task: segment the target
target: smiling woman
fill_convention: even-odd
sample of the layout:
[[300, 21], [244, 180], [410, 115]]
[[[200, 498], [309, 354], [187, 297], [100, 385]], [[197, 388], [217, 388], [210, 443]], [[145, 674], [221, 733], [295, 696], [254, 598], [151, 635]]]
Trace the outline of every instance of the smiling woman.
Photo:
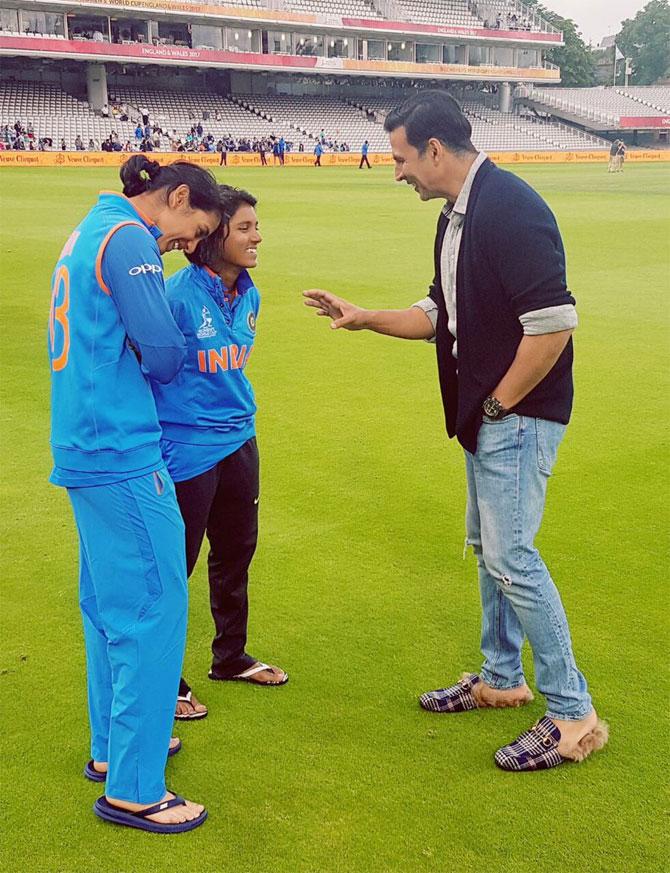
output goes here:
[[[261, 236], [255, 208], [257, 200], [248, 192], [220, 185], [221, 227], [187, 256], [192, 263], [167, 281], [168, 302], [188, 345], [185, 365], [169, 385], [154, 384], [154, 396], [163, 433], [161, 445], [185, 524], [187, 575], [194, 569], [206, 531], [210, 545], [209, 566], [210, 601], [216, 632], [212, 647], [213, 659], [209, 677], [216, 680], [240, 680], [268, 686], [284, 685], [288, 678], [284, 672], [254, 658], [246, 652], [248, 607], [248, 570], [256, 548], [258, 530], [259, 458], [255, 435], [255, 403], [253, 390], [243, 370], [253, 349], [260, 297], [248, 271], [256, 267]], [[184, 721], [206, 717], [207, 709], [198, 701], [182, 678], [175, 717]]]
[[184, 341], [166, 303], [161, 254], [174, 248], [192, 252], [200, 240], [216, 229], [220, 220], [218, 192], [213, 176], [200, 168], [182, 162], [162, 167], [138, 155], [122, 166], [123, 195], [106, 191], [67, 240], [54, 271], [49, 329], [52, 395], [51, 442], [55, 465], [50, 481], [68, 489], [80, 539], [80, 603], [84, 621], [91, 734], [91, 759], [83, 770], [89, 780], [106, 783], [106, 790], [93, 807], [99, 817], [123, 825], [164, 833], [194, 829], [208, 817], [205, 808], [167, 792], [164, 777], [166, 758], [180, 747], [170, 739], [173, 710], [185, 644], [187, 599], [182, 523], [172, 482], [163, 463], [159, 444], [160, 430], [149, 381], [169, 382], [184, 362]]
[[215, 230], [220, 220], [215, 184], [212, 176], [201, 168], [182, 160], [163, 166], [139, 154], [129, 159], [121, 168], [120, 175], [124, 184], [123, 193], [135, 205], [139, 212], [161, 227], [162, 234], [158, 239], [158, 246], [161, 253], [180, 249], [189, 253], [193, 251], [199, 242]]

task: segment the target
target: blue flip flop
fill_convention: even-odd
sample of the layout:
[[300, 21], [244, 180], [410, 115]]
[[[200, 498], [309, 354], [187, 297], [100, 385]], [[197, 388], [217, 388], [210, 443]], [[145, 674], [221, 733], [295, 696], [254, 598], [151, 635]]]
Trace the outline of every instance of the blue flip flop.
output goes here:
[[179, 833], [191, 830], [201, 825], [209, 817], [206, 809], [196, 818], [189, 821], [171, 825], [150, 821], [147, 817], [158, 812], [174, 807], [187, 804], [185, 799], [178, 795], [168, 801], [163, 801], [138, 812], [131, 812], [110, 804], [104, 795], [95, 801], [93, 808], [94, 813], [103, 820], [117, 824], [157, 833]]
[[[92, 758], [85, 766], [83, 772], [84, 776], [91, 781], [98, 783], [102, 783], [106, 781], [106, 772], [101, 772], [94, 769]], [[169, 748], [168, 757], [173, 756], [179, 752], [182, 747], [181, 739], [176, 746]]]

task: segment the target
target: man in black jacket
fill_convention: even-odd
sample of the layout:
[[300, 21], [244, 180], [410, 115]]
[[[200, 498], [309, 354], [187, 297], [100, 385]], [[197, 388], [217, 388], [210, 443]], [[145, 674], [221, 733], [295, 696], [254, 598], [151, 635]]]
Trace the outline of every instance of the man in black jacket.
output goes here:
[[481, 647], [485, 659], [479, 673], [466, 673], [457, 684], [421, 695], [420, 704], [432, 712], [451, 713], [489, 707], [521, 706], [533, 699], [522, 672], [521, 647], [526, 636], [533, 651], [537, 686], [547, 699], [547, 714], [532, 728], [496, 752], [495, 761], [501, 768], [518, 771], [550, 768], [569, 760], [579, 761], [607, 742], [607, 728], [594, 711], [585, 678], [575, 664], [566, 616], [557, 590], [534, 542], [542, 520], [547, 484], [572, 409], [572, 333], [577, 323], [574, 302], [566, 287], [564, 247], [554, 217], [540, 196], [518, 177], [501, 170], [471, 144], [471, 126], [456, 102], [443, 91], [419, 91], [386, 119], [394, 159], [396, 180], [412, 185], [422, 200], [445, 198], [446, 205], [439, 217], [435, 248], [435, 277], [427, 297], [405, 310], [367, 311], [319, 288], [305, 292], [306, 303], [331, 320], [332, 328], [365, 329], [400, 338], [434, 340], [448, 435], [457, 437], [465, 451], [468, 490], [467, 541], [477, 556], [482, 607]]

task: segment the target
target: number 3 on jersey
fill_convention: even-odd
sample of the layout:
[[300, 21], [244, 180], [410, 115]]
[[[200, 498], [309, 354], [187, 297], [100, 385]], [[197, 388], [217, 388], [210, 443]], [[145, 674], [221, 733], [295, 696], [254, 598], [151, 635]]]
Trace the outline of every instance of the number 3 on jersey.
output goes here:
[[70, 298], [70, 281], [69, 272], [66, 266], [61, 265], [56, 272], [52, 289], [51, 306], [49, 320], [49, 331], [52, 365], [52, 371], [57, 372], [64, 369], [67, 365], [70, 347], [70, 327], [68, 317]]

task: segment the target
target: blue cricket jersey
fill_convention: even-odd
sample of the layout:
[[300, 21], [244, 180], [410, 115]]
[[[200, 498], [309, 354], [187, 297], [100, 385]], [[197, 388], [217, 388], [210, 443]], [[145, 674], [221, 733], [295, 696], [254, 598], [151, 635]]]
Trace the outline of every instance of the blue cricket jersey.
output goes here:
[[185, 362], [177, 377], [168, 384], [152, 383], [159, 418], [163, 433], [161, 444], [166, 465], [174, 481], [185, 481], [209, 470], [255, 435], [255, 418], [256, 406], [252, 387], [244, 371], [254, 344], [260, 296], [247, 271], [242, 271], [238, 278], [235, 295], [229, 301], [221, 278], [208, 268], [190, 265], [166, 280], [166, 293], [172, 313], [186, 340], [187, 350]]
[[48, 344], [51, 367], [51, 444], [55, 465], [51, 478], [52, 483], [69, 487], [109, 484], [148, 473], [162, 466], [159, 423], [148, 377], [162, 381], [170, 380], [181, 366], [185, 350], [184, 338], [175, 323], [166, 300], [160, 253], [156, 240], [162, 231], [138, 213], [129, 199], [119, 194], [103, 192], [97, 203], [70, 236], [61, 253], [53, 275]]

